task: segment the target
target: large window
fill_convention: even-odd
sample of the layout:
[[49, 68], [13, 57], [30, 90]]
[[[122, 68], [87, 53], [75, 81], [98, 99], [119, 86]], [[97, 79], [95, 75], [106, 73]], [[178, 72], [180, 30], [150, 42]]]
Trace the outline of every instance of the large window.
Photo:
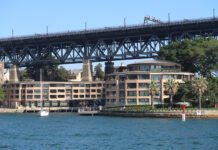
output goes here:
[[148, 88], [149, 86], [149, 84], [147, 83], [139, 83], [139, 88]]
[[56, 90], [50, 90], [50, 93], [56, 93]]
[[122, 83], [120, 84], [119, 85], [120, 90], [121, 89], [125, 89], [125, 85], [126, 84]]
[[58, 95], [58, 98], [65, 98], [65, 95]]
[[56, 95], [50, 95], [50, 98], [53, 99], [57, 98]]
[[119, 99], [119, 104], [125, 104], [125, 99]]
[[120, 91], [120, 97], [124, 97], [125, 96], [125, 92], [124, 91]]
[[130, 96], [136, 96], [136, 91], [128, 91], [127, 95]]
[[149, 96], [149, 92], [147, 91], [139, 91], [139, 96]]
[[63, 93], [66, 91], [63, 89], [58, 89], [58, 92]]
[[153, 80], [160, 80], [161, 79], [161, 75], [152, 75], [151, 78]]
[[72, 92], [72, 90], [70, 89], [66, 89], [66, 93], [69, 94], [73, 93]]
[[27, 90], [27, 93], [33, 93], [33, 90]]
[[136, 80], [137, 79], [137, 75], [128, 75], [128, 79], [131, 80]]
[[31, 95], [27, 95], [27, 99], [32, 99], [34, 97]]
[[140, 74], [139, 77], [139, 79], [143, 80], [144, 79], [149, 79], [150, 78], [149, 74]]
[[161, 100], [158, 98], [154, 98], [154, 104], [161, 104]]
[[136, 88], [136, 83], [128, 83], [127, 86], [129, 88]]
[[41, 93], [41, 90], [37, 89], [38, 90], [34, 90], [34, 93]]
[[127, 103], [130, 104], [135, 105], [136, 103], [136, 99], [127, 99]]
[[40, 99], [41, 96], [39, 95], [34, 95], [35, 100], [36, 99]]
[[150, 66], [140, 66], [139, 69], [141, 71], [150, 71]]
[[142, 104], [146, 105], [144, 104], [149, 104], [149, 99], [147, 98], [140, 98], [139, 100], [139, 104], [144, 105]]
[[72, 98], [72, 95], [66, 95], [66, 99], [69, 100], [73, 99]]

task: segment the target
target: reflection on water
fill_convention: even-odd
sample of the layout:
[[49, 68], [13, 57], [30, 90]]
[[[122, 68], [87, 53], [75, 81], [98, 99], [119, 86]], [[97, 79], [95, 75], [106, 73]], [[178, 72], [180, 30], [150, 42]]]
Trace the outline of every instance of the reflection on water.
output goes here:
[[170, 150], [181, 149], [216, 150], [218, 145], [218, 119], [188, 119], [185, 123], [180, 121], [182, 119], [169, 119], [147, 118], [130, 118], [90, 116], [77, 116], [70, 113], [66, 114], [52, 114], [48, 117], [42, 118], [35, 114], [0, 114], [0, 149], [23, 150], [35, 149], [39, 150], [50, 149], [73, 149], [84, 150], [82, 149], [92, 150], [101, 149], [106, 150], [133, 149], [137, 150], [145, 149]]

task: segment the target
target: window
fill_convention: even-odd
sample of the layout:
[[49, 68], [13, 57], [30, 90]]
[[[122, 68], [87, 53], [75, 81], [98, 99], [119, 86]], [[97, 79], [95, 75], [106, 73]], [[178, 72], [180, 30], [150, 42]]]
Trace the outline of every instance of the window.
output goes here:
[[84, 98], [84, 95], [80, 95], [80, 98]]
[[90, 95], [86, 95], [86, 98], [90, 98]]
[[44, 88], [48, 88], [49, 86], [49, 84], [43, 84], [42, 88], [43, 87]]
[[72, 90], [70, 89], [66, 89], [66, 93], [69, 94], [73, 93], [72, 92]]
[[140, 66], [139, 69], [141, 71], [150, 71], [150, 66]]
[[147, 83], [139, 83], [139, 88], [148, 88], [149, 86], [149, 84]]
[[92, 89], [91, 92], [96, 92], [96, 89]]
[[139, 96], [149, 96], [149, 92], [147, 91], [139, 91]]
[[132, 80], [136, 80], [137, 79], [137, 75], [128, 75], [128, 79]]
[[19, 90], [15, 90], [15, 93], [18, 94], [19, 92]]
[[139, 77], [139, 79], [149, 79], [150, 78], [148, 74], [140, 74]]
[[65, 98], [65, 95], [58, 95], [58, 98]]
[[72, 95], [66, 95], [66, 99], [69, 100], [73, 99], [72, 98]]
[[127, 95], [130, 96], [136, 96], [136, 91], [128, 91]]
[[173, 77], [170, 75], [163, 75], [163, 79], [171, 79]]
[[128, 83], [127, 86], [127, 88], [136, 88], [136, 83]]
[[43, 99], [48, 99], [48, 95], [43, 95]]
[[38, 90], [34, 90], [34, 93], [41, 93], [41, 90], [37, 89]]
[[34, 84], [34, 87], [40, 87], [40, 84]]
[[33, 93], [33, 90], [27, 90], [27, 93]]
[[147, 98], [140, 98], [139, 100], [139, 104], [149, 104], [149, 99]]
[[91, 95], [91, 98], [96, 98], [96, 95]]
[[66, 102], [60, 102], [60, 106], [63, 107], [67, 107], [68, 105], [68, 103]]
[[182, 79], [182, 76], [180, 75], [174, 75], [174, 79]]
[[124, 91], [120, 91], [120, 97], [124, 97], [125, 96], [125, 92]]
[[80, 93], [84, 93], [84, 89], [80, 89], [79, 91]]
[[136, 99], [127, 99], [127, 103], [130, 104], [134, 104], [132, 105], [136, 104]]
[[64, 93], [66, 91], [63, 89], [58, 89], [59, 94], [60, 93]]
[[161, 79], [161, 75], [153, 75], [151, 76], [152, 80], [160, 80]]
[[78, 95], [74, 95], [74, 98], [78, 98]]
[[36, 99], [40, 99], [41, 96], [39, 95], [34, 95], [35, 100]]
[[126, 77], [125, 76], [121, 76], [120, 75], [119, 80], [124, 81], [126, 80]]
[[48, 93], [48, 89], [43, 89], [43, 93]]
[[119, 99], [119, 104], [125, 104], [125, 99]]
[[65, 87], [67, 88], [71, 88], [73, 86], [70, 84], [66, 84]]
[[65, 84], [50, 84], [50, 87], [65, 87]]
[[91, 84], [92, 87], [96, 87], [96, 84]]
[[101, 87], [103, 85], [100, 83], [98, 83], [98, 87]]
[[89, 93], [90, 91], [90, 89], [86, 89], [86, 93]]
[[101, 93], [101, 89], [97, 89], [97, 93]]
[[19, 97], [19, 95], [17, 95], [14, 97], [18, 99]]
[[55, 99], [56, 97], [56, 95], [50, 95], [51, 100], [52, 99]]
[[125, 84], [123, 83], [121, 84], [119, 84], [119, 88], [121, 89], [125, 89]]
[[78, 90], [74, 90], [74, 93], [78, 93]]
[[31, 95], [27, 95], [27, 99], [32, 99], [34, 97]]
[[56, 93], [56, 90], [50, 90], [50, 93]]
[[161, 100], [158, 98], [154, 98], [154, 104], [161, 104]]
[[58, 107], [58, 102], [56, 101], [55, 103], [53, 100], [52, 105], [54, 107]]

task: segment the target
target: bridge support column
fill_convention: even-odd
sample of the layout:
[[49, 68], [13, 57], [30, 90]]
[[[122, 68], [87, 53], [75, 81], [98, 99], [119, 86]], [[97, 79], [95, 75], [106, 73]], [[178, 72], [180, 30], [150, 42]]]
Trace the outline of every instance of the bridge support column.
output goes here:
[[92, 64], [90, 60], [88, 59], [84, 59], [83, 62], [83, 68], [82, 77], [82, 81], [92, 81], [93, 80], [92, 75]]
[[105, 79], [107, 79], [107, 75], [113, 73], [114, 71], [114, 63], [110, 61], [109, 62], [105, 62]]
[[11, 67], [10, 65], [9, 74], [9, 82], [19, 82], [19, 78], [18, 71], [19, 70], [16, 65], [12, 65]]

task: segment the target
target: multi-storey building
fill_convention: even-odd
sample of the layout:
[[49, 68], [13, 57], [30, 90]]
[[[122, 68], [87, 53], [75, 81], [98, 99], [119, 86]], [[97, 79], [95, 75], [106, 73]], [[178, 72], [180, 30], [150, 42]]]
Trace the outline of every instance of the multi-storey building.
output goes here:
[[151, 105], [151, 99], [148, 88], [149, 87], [149, 83], [153, 80], [157, 82], [159, 86], [159, 91], [154, 97], [154, 104], [164, 104], [166, 99], [170, 98], [167, 94], [164, 84], [168, 79], [173, 78], [177, 82], [184, 82], [184, 80], [189, 80], [193, 78], [194, 74], [185, 72], [181, 72], [181, 65], [176, 63], [165, 61], [151, 60], [143, 61], [125, 66], [116, 67], [114, 70], [114, 73], [108, 75], [105, 88], [106, 90], [106, 106], [133, 105]]
[[[37, 81], [24, 81], [20, 82], [17, 80], [17, 76], [10, 76], [10, 81], [4, 84], [3, 86], [6, 96], [3, 104], [8, 107], [17, 107], [21, 105], [32, 108], [38, 108], [42, 105], [46, 107], [54, 107], [58, 109], [58, 107], [70, 107], [89, 106], [106, 101], [106, 107], [116, 106], [133, 105], [151, 105], [151, 99], [148, 88], [149, 87], [149, 83], [153, 80], [157, 82], [159, 86], [159, 91], [154, 97], [154, 104], [164, 104], [165, 100], [169, 98], [164, 85], [167, 80], [171, 78], [175, 79], [176, 82], [184, 82], [184, 80], [191, 80], [195, 74], [181, 71], [181, 65], [176, 63], [166, 61], [150, 60], [140, 62], [123, 66], [117, 67], [110, 69], [114, 72], [107, 74], [106, 81], [92, 81], [91, 65], [90, 61], [85, 61], [83, 68], [83, 72], [82, 81], [55, 82]], [[16, 74], [16, 69], [13, 65], [11, 73]]]

